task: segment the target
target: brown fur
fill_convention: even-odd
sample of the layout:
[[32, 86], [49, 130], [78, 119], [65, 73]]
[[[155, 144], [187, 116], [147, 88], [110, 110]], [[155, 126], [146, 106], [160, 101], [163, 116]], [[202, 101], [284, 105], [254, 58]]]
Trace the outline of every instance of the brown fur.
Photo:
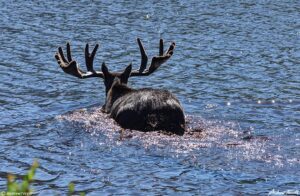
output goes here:
[[132, 89], [127, 86], [128, 76], [131, 70], [131, 64], [126, 68], [124, 72], [119, 75], [112, 75], [104, 64], [102, 70], [104, 74], [104, 82], [106, 86], [106, 101], [103, 107], [105, 112], [109, 114], [119, 124], [124, 128], [133, 129], [144, 131], [163, 130], [174, 133], [179, 135], [183, 135], [185, 130], [185, 124], [184, 113], [179, 101], [175, 96], [168, 91], [164, 90], [159, 90], [147, 88], [141, 89]]

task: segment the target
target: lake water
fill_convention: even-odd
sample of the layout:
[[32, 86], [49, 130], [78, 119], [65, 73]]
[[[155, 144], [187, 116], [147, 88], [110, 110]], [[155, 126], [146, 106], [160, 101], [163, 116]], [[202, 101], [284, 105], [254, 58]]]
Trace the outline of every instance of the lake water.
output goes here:
[[[110, 194], [148, 194], [238, 195], [278, 193], [288, 191], [300, 191], [300, 7], [299, 1], [178, 1], [174, 0], [141, 2], [137, 1], [44, 1], [0, 1], [0, 8], [0, 105], [0, 190], [5, 190], [7, 173], [21, 175], [25, 173], [36, 158], [40, 164], [33, 187], [37, 195], [53, 195], [67, 193], [69, 181], [75, 182], [75, 190], [84, 192], [89, 195]], [[63, 73], [53, 58], [58, 46], [64, 46], [67, 41], [71, 42], [74, 57], [84, 67], [84, 43], [101, 44], [94, 63], [97, 70], [104, 60], [111, 70], [123, 70], [131, 61], [136, 69], [140, 64], [140, 56], [136, 40], [137, 36], [141, 38], [150, 57], [157, 54], [159, 39], [164, 37], [166, 44], [176, 41], [176, 48], [173, 57], [150, 77], [130, 78], [130, 85], [136, 88], [149, 87], [170, 90], [179, 98], [185, 110], [189, 132], [182, 137], [166, 135], [158, 132], [148, 133], [127, 130], [123, 133], [113, 121], [99, 111], [100, 106], [104, 103], [105, 95], [103, 81], [98, 78], [81, 80]]]

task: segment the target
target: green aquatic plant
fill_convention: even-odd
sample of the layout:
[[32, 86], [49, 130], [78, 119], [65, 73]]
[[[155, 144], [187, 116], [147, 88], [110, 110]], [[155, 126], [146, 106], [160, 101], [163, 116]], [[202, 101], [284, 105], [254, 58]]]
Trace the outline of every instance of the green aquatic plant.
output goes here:
[[2, 195], [31, 195], [33, 194], [33, 190], [30, 188], [30, 184], [34, 181], [34, 177], [36, 170], [37, 169], [39, 165], [37, 161], [34, 161], [34, 162], [31, 167], [27, 173], [23, 178], [23, 182], [22, 180], [19, 184], [16, 180], [16, 176], [12, 174], [8, 174], [7, 181], [7, 191], [2, 193]]
[[[70, 182], [68, 187], [69, 189], [68, 196], [77, 195], [75, 192], [75, 187], [74, 183]], [[79, 195], [81, 196], [85, 196], [85, 193], [84, 192], [80, 192]]]
[[[5, 191], [0, 193], [0, 196], [22, 195], [24, 195], [28, 196], [34, 194], [34, 190], [30, 188], [31, 183], [34, 181], [34, 177], [37, 169], [39, 165], [39, 163], [35, 160], [27, 173], [23, 178], [23, 182], [22, 180], [19, 184], [18, 181], [17, 183], [16, 176], [12, 174], [8, 174], [7, 179], [7, 189], [6, 193]], [[75, 190], [75, 186], [74, 183], [70, 182], [68, 188], [68, 196], [71, 196], [76, 194]], [[79, 193], [80, 196], [84, 196], [86, 194], [82, 192]]]

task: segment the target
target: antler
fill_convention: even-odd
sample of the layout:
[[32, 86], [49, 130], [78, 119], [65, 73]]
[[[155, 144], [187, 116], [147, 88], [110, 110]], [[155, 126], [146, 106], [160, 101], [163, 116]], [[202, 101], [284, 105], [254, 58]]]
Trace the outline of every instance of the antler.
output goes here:
[[164, 48], [163, 39], [160, 39], [159, 54], [159, 56], [154, 56], [148, 69], [146, 69], [148, 60], [148, 58], [142, 43], [140, 39], [138, 37], [137, 40], [140, 49], [141, 55], [141, 64], [139, 69], [137, 70], [132, 71], [130, 76], [147, 76], [153, 73], [160, 65], [164, 63], [173, 55], [173, 51], [175, 47], [175, 43], [173, 41], [172, 43], [167, 51], [164, 54]]
[[104, 78], [104, 76], [102, 72], [95, 71], [93, 67], [93, 63], [96, 52], [99, 46], [97, 43], [92, 52], [93, 53], [89, 53], [89, 46], [90, 45], [86, 44], [85, 51], [85, 59], [87, 70], [87, 72], [82, 71], [79, 67], [78, 63], [74, 60], [72, 60], [70, 45], [71, 44], [67, 43], [67, 60], [65, 57], [63, 51], [61, 47], [58, 48], [58, 52], [55, 55], [57, 62], [65, 73], [69, 74], [82, 79], [86, 78], [95, 77], [99, 77]]

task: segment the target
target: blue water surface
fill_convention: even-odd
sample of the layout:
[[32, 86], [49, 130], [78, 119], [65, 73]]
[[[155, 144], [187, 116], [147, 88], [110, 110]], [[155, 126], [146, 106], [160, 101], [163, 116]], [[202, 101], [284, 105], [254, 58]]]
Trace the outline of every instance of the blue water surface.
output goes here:
[[[69, 182], [74, 182], [76, 190], [92, 195], [126, 194], [149, 195], [224, 195], [266, 195], [270, 193], [300, 190], [300, 1], [269, 1], [265, 0], [249, 1], [179, 1], [175, 0], [159, 1], [48, 1], [0, 1], [0, 107], [0, 190], [6, 190], [6, 174], [24, 175], [35, 158], [40, 164], [33, 187], [36, 195], [59, 195], [67, 193]], [[74, 57], [84, 69], [84, 47], [87, 42], [92, 46], [99, 42], [100, 46], [95, 61], [95, 69], [100, 70], [101, 63], [105, 61], [111, 70], [123, 70], [130, 62], [136, 70], [141, 62], [136, 37], [141, 37], [150, 58], [158, 53], [158, 39], [164, 38], [166, 46], [173, 41], [177, 43], [173, 57], [149, 77], [130, 78], [130, 85], [135, 88], [149, 87], [169, 90], [179, 98], [185, 110], [187, 122], [190, 132], [181, 137], [156, 133], [144, 133], [128, 130], [124, 132], [110, 119], [98, 110], [105, 101], [104, 82], [98, 78], [81, 80], [65, 74], [55, 62], [54, 56], [58, 46], [65, 46], [66, 41], [71, 43]]]

